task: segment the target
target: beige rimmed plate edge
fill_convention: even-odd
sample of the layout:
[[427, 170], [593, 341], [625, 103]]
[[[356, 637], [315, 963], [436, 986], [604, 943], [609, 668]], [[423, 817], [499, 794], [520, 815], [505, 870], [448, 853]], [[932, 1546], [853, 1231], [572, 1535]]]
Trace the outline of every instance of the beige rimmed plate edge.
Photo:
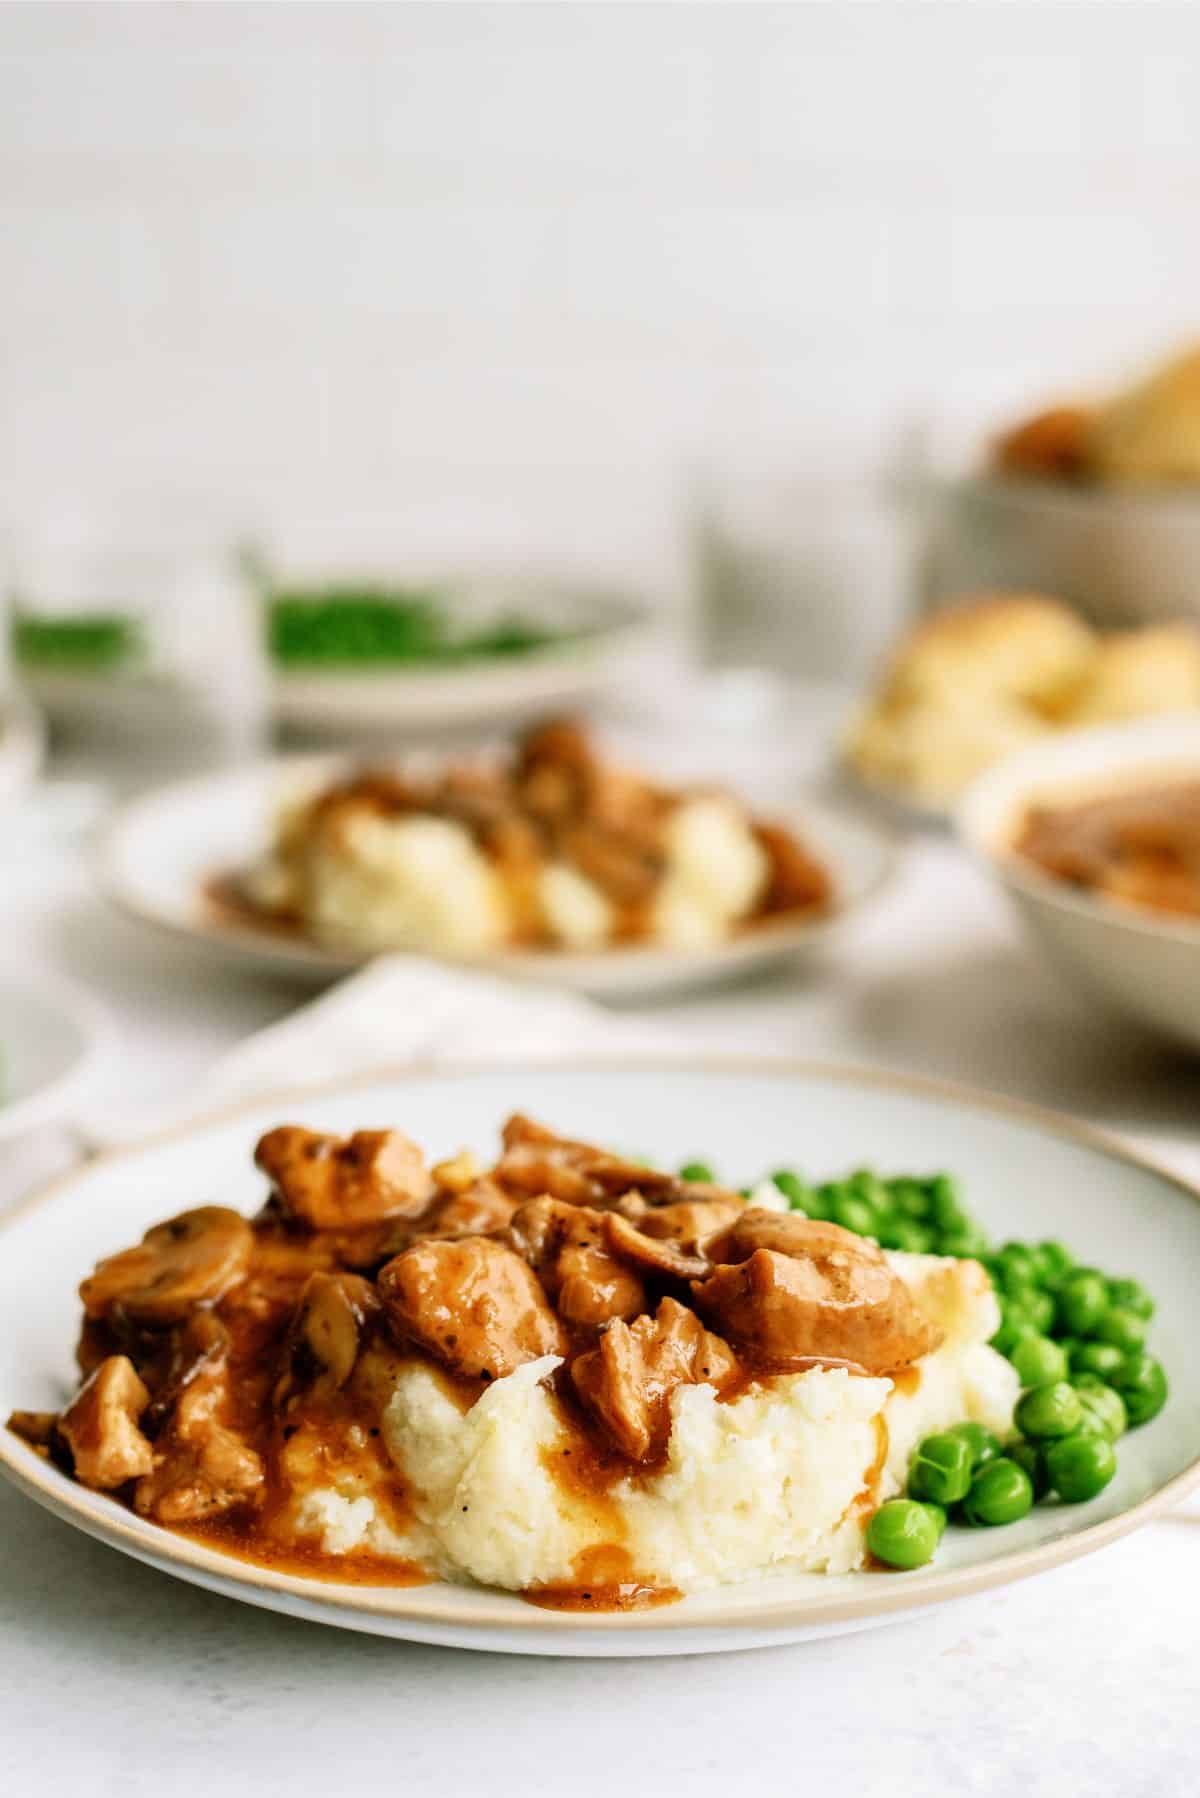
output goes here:
[[[676, 1638], [659, 1652], [688, 1652], [687, 1639], [734, 1630], [752, 1642], [811, 1628], [836, 1628], [872, 1618], [914, 1612], [1033, 1576], [1102, 1548], [1173, 1508], [1200, 1486], [1200, 1456], [1128, 1510], [1063, 1538], [982, 1565], [933, 1574], [882, 1576], [861, 1593], [839, 1592], [825, 1602], [761, 1592], [756, 1602], [733, 1607], [726, 1598], [719, 1618], [691, 1619], [674, 1606], [633, 1613], [586, 1615], [529, 1609], [497, 1619], [485, 1610], [444, 1612], [437, 1594], [452, 1590], [460, 1600], [472, 1588], [438, 1582], [410, 1587], [364, 1588], [303, 1579], [261, 1568], [135, 1521], [115, 1501], [78, 1487], [5, 1429], [0, 1428], [0, 1472], [54, 1514], [145, 1563], [246, 1601], [271, 1604], [265, 1593], [292, 1599], [300, 1613], [336, 1624], [350, 1610], [370, 1629], [369, 1618], [429, 1627], [447, 1641], [463, 1632], [480, 1631], [480, 1638], [464, 1646], [504, 1648], [490, 1637], [543, 1635], [569, 1640], [615, 1634]], [[1193, 1202], [1200, 1202], [1200, 1188], [1154, 1157], [1083, 1121], [1028, 1103], [925, 1077], [788, 1057], [621, 1057], [623, 1071], [806, 1076], [864, 1089], [896, 1092], [1010, 1120], [1086, 1148], [1155, 1176]], [[0, 1215], [0, 1236], [10, 1223], [55, 1199], [93, 1172], [274, 1106], [338, 1096], [381, 1084], [490, 1074], [613, 1072], [605, 1059], [544, 1057], [511, 1064], [480, 1062], [386, 1064], [346, 1080], [291, 1087], [209, 1112], [187, 1124], [171, 1127], [122, 1149], [102, 1151]]]

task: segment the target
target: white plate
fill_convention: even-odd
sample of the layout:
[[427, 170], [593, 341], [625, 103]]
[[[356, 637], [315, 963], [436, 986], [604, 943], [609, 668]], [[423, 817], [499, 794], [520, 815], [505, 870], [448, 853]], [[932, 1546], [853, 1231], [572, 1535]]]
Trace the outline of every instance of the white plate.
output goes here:
[[[214, 874], [246, 867], [263, 852], [281, 789], [291, 780], [328, 778], [345, 758], [292, 758], [167, 786], [127, 806], [114, 821], [101, 851], [100, 877], [110, 897], [130, 914], [266, 970], [297, 973], [319, 981], [333, 979], [369, 957], [338, 952], [261, 927], [220, 920], [204, 897], [204, 885]], [[782, 811], [830, 868], [839, 898], [829, 914], [811, 919], [769, 921], [712, 948], [689, 952], [642, 946], [582, 954], [559, 951], [500, 951], [476, 965], [518, 979], [546, 982], [603, 997], [629, 999], [720, 980], [767, 965], [819, 941], [884, 884], [895, 863], [895, 848], [885, 836], [841, 815], [805, 808]]]
[[11, 1137], [66, 1114], [69, 1105], [79, 1095], [98, 1050], [102, 1027], [97, 1008], [85, 997], [57, 981], [27, 978], [0, 970], [0, 1138]]
[[970, 1208], [996, 1237], [1060, 1236], [1090, 1260], [1143, 1279], [1159, 1300], [1151, 1343], [1170, 1371], [1172, 1398], [1158, 1418], [1121, 1441], [1118, 1476], [1102, 1495], [1084, 1506], [1043, 1506], [1009, 1529], [947, 1532], [934, 1567], [909, 1574], [773, 1575], [700, 1594], [651, 1612], [602, 1616], [542, 1611], [499, 1591], [438, 1583], [402, 1589], [339, 1586], [257, 1568], [157, 1529], [106, 1497], [76, 1485], [17, 1438], [0, 1429], [0, 1467], [31, 1496], [70, 1523], [155, 1567], [227, 1595], [296, 1616], [404, 1639], [511, 1652], [620, 1656], [744, 1649], [854, 1630], [1032, 1574], [1099, 1548], [1178, 1501], [1200, 1480], [1200, 1365], [1195, 1354], [1195, 1267], [1200, 1264], [1200, 1193], [1081, 1126], [1026, 1108], [983, 1101], [928, 1083], [781, 1063], [672, 1066], [657, 1062], [619, 1069], [553, 1068], [373, 1076], [346, 1088], [257, 1103], [92, 1164], [28, 1203], [4, 1224], [0, 1265], [0, 1407], [54, 1408], [69, 1389], [78, 1312], [76, 1282], [97, 1256], [130, 1242], [168, 1210], [219, 1200], [253, 1212], [262, 1196], [250, 1153], [259, 1132], [284, 1117], [332, 1131], [399, 1122], [439, 1157], [466, 1145], [487, 1154], [508, 1111], [526, 1108], [570, 1133], [632, 1143], [670, 1165], [704, 1153], [725, 1177], [742, 1183], [783, 1162], [821, 1179], [867, 1162], [889, 1172], [949, 1169], [963, 1179]]
[[971, 787], [958, 812], [961, 839], [1010, 894], [1022, 918], [1068, 976], [1111, 1011], [1138, 1026], [1195, 1049], [1200, 1047], [1200, 921], [1112, 901], [1055, 879], [1010, 851], [1012, 835], [1031, 802], [1064, 801], [1166, 778], [1200, 779], [1200, 717], [1189, 714], [1066, 734], [1022, 752], [985, 774]]

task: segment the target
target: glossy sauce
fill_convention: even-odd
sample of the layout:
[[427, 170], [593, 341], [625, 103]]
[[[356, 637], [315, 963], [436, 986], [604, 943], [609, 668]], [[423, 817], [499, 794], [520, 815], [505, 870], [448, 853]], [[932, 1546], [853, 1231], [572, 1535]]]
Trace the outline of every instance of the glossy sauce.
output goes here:
[[525, 1601], [540, 1608], [573, 1612], [635, 1611], [662, 1606], [679, 1600], [683, 1595], [674, 1587], [658, 1587], [644, 1582], [637, 1576], [628, 1552], [616, 1545], [600, 1545], [583, 1551], [575, 1557], [572, 1570], [576, 1577], [576, 1584], [530, 1588], [521, 1594]]

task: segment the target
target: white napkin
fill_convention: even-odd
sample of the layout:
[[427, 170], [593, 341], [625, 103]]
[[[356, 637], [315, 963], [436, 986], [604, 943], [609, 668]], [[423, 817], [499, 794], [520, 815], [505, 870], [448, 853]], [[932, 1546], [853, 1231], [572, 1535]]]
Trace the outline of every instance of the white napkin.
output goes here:
[[297, 1087], [328, 1083], [385, 1065], [476, 1062], [482, 1064], [537, 1058], [561, 1052], [615, 1061], [636, 1051], [687, 1054], [687, 1040], [661, 1026], [601, 1009], [583, 997], [504, 980], [407, 956], [383, 956], [275, 1025], [252, 1035], [216, 1063], [206, 1080], [189, 1082], [186, 1099], [115, 1114], [111, 1105], [80, 1122], [80, 1133], [91, 1146], [106, 1147], [131, 1142], [227, 1105]]

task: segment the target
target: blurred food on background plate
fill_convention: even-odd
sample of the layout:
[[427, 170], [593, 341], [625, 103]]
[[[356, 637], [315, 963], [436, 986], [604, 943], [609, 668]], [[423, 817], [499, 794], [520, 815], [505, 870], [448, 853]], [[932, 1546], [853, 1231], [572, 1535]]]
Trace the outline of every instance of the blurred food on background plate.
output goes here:
[[1200, 777], [1152, 778], [1143, 773], [1139, 785], [1064, 802], [1031, 806], [1013, 843], [1017, 853], [1057, 880], [1121, 903], [1200, 919]]
[[1024, 476], [1119, 484], [1191, 484], [1200, 482], [1200, 345], [1193, 345], [1152, 372], [1147, 378], [1097, 404], [1058, 404], [1025, 419], [1001, 437], [994, 447], [994, 464], [999, 472]]
[[425, 772], [401, 768], [363, 769], [286, 802], [278, 815], [273, 841], [259, 863], [217, 889], [257, 914], [332, 947], [359, 950], [412, 949], [469, 956], [513, 946], [584, 951], [642, 942], [684, 949], [705, 947], [781, 914], [817, 913], [830, 905], [833, 884], [825, 870], [790, 830], [754, 817], [735, 796], [715, 788], [671, 789], [605, 760], [576, 722], [560, 721], [532, 729], [507, 755], [452, 762]]
[[1050, 734], [1085, 726], [1200, 708], [1200, 635], [1186, 624], [1170, 624], [1099, 634], [1065, 603], [1036, 594], [1008, 594], [974, 598], [922, 621], [896, 649], [880, 684], [850, 728], [844, 748], [848, 763], [865, 783], [916, 804], [936, 808], [949, 804], [976, 776], [1001, 758]]
[[556, 629], [513, 610], [473, 624], [458, 617], [446, 591], [431, 586], [410, 588], [359, 583], [334, 583], [313, 588], [286, 588], [273, 592], [266, 603], [269, 657], [277, 667], [446, 666], [495, 657], [517, 656], [576, 639], [579, 630]]

